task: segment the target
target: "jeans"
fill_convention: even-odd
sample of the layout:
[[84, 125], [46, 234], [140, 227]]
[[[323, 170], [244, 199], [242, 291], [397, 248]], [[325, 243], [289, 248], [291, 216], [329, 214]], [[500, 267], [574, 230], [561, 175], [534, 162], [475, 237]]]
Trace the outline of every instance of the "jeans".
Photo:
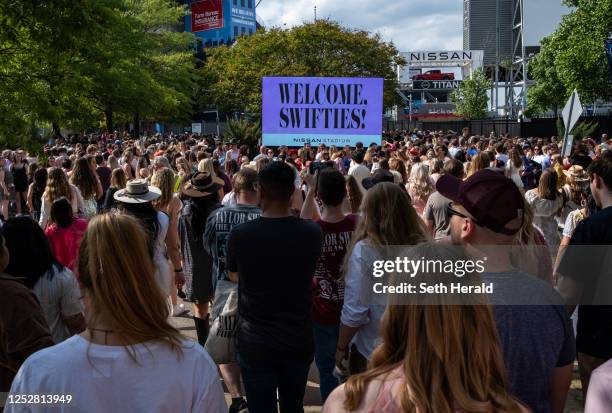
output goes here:
[[339, 325], [325, 325], [313, 323], [313, 327], [315, 344], [315, 362], [319, 372], [320, 382], [320, 389], [321, 397], [324, 402], [332, 391], [337, 387], [339, 383], [337, 378], [332, 374], [335, 366], [335, 356], [339, 332]]
[[280, 356], [265, 356], [255, 357], [238, 352], [237, 358], [241, 371], [247, 399], [249, 413], [270, 413], [277, 412], [277, 390], [281, 413], [303, 413], [303, 401], [310, 365], [313, 357], [305, 358], [291, 358]]

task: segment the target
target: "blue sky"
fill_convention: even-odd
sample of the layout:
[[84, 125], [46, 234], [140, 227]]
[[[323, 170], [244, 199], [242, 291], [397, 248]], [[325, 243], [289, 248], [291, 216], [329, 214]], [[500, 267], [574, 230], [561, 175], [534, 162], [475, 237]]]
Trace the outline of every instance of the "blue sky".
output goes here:
[[[362, 29], [381, 34], [386, 41], [393, 41], [400, 51], [444, 50], [462, 49], [462, 0], [457, 0], [263, 0], [257, 10], [257, 14], [264, 22], [266, 26], [294, 26], [313, 19], [315, 3], [319, 18], [330, 18], [340, 22], [345, 26]], [[541, 37], [552, 32], [558, 23], [562, 14], [567, 13], [567, 9], [560, 4], [562, 0], [526, 0], [525, 22], [526, 38], [529, 44], [536, 44]]]

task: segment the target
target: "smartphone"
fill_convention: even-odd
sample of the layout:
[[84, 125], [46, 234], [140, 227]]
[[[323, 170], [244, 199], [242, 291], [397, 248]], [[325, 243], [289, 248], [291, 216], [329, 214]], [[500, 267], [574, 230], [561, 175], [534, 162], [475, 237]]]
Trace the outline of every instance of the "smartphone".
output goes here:
[[326, 162], [312, 162], [309, 167], [309, 172], [311, 175], [315, 173], [315, 171], [335, 166], [333, 161], [328, 161]]

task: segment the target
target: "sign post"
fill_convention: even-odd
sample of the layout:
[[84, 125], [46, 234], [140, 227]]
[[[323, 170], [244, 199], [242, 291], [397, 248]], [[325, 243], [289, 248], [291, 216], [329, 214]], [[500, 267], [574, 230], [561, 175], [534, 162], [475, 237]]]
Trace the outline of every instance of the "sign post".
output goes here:
[[[571, 151], [571, 143], [568, 145], [569, 135], [579, 118], [582, 114], [583, 110], [577, 90], [574, 90], [571, 96], [567, 102], [562, 112], [565, 129], [561, 156], [563, 157], [571, 155], [568, 150], [567, 152], [568, 147]], [[573, 135], [572, 140], [573, 142]]]

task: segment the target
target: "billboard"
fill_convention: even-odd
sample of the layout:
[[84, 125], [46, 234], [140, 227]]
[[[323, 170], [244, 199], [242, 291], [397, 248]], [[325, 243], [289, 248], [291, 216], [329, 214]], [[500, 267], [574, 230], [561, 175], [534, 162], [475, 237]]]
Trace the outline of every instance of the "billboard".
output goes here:
[[484, 51], [480, 50], [457, 50], [453, 51], [431, 51], [409, 52], [401, 52], [400, 55], [407, 62], [405, 66], [400, 67], [399, 74], [400, 83], [409, 83], [413, 75], [411, 70], [419, 68], [438, 68], [461, 67], [464, 79], [469, 77], [471, 72], [483, 66]]
[[381, 144], [383, 104], [383, 78], [337, 78], [315, 77], [263, 77], [262, 82], [262, 122], [263, 144], [269, 146], [301, 146], [306, 143], [342, 146], [347, 145], [353, 146], [360, 141], [367, 144], [374, 142]]
[[191, 13], [185, 16], [185, 30], [192, 32], [203, 41], [205, 47], [212, 47], [221, 44], [230, 44], [238, 37], [244, 35], [251, 35], [255, 33], [257, 28], [255, 6], [255, 0], [244, 0], [240, 1], [230, 0], [198, 0], [194, 1], [187, 1], [190, 5]]
[[224, 27], [223, 14], [223, 7], [222, 0], [201, 0], [203, 1], [198, 1], [191, 4], [191, 32], [195, 33], [199, 32], [219, 29]]

